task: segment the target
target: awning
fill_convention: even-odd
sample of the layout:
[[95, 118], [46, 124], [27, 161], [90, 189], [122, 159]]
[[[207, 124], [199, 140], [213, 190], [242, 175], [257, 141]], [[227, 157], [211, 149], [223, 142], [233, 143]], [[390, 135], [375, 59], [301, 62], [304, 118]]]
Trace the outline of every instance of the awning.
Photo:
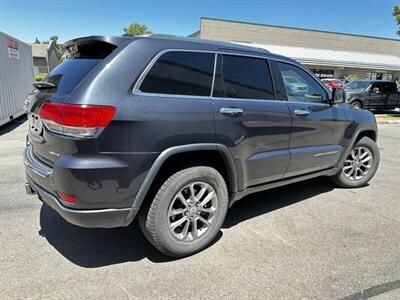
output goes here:
[[346, 67], [386, 70], [400, 71], [400, 56], [359, 52], [348, 51], [317, 48], [310, 48], [269, 44], [254, 43], [232, 42], [234, 43], [268, 50], [273, 53], [293, 58], [303, 64], [312, 65]]

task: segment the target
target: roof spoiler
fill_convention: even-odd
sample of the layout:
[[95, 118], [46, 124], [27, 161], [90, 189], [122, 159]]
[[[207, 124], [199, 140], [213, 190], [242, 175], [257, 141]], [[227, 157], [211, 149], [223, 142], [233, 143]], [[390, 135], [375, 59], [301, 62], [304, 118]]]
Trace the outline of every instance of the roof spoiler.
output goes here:
[[[87, 37], [83, 37], [71, 40], [66, 42], [63, 46], [66, 58], [97, 58], [101, 59], [104, 58], [119, 46], [127, 42], [128, 38], [121, 37], [107, 36], [91, 36]], [[131, 38], [131, 40], [135, 38]]]
[[87, 43], [100, 42], [108, 43], [117, 47], [125, 42], [126, 42], [127, 38], [122, 37], [110, 36], [88, 36], [86, 37], [82, 37], [74, 39], [68, 41], [63, 44], [63, 48], [66, 50], [69, 47], [73, 45], [79, 45]]

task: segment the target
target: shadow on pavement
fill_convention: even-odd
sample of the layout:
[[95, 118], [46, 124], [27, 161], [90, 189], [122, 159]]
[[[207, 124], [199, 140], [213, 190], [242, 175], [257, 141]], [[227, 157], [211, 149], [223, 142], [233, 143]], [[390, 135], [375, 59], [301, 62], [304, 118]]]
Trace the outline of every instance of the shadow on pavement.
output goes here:
[[27, 121], [27, 118], [25, 114], [21, 116], [0, 127], [0, 136], [10, 132], [23, 124]]
[[323, 177], [318, 178], [285, 186], [249, 195], [235, 203], [229, 210], [223, 226], [223, 228], [229, 228], [238, 224], [243, 221], [253, 218], [307, 199], [320, 194], [328, 192], [334, 189], [334, 185], [329, 178]]
[[[133, 261], [138, 261], [146, 258], [153, 262], [161, 263], [173, 260], [158, 252], [144, 237], [136, 220], [128, 227], [105, 229], [92, 229], [82, 228], [68, 223], [47, 205], [43, 203], [40, 213], [40, 221], [41, 229], [39, 233], [61, 254], [73, 263], [82, 267], [93, 268]], [[223, 228], [228, 228], [236, 225], [243, 221], [295, 203], [316, 195], [332, 190], [333, 186], [327, 178], [320, 178], [247, 196], [237, 203], [229, 210]], [[218, 236], [213, 243], [217, 242], [222, 236], [221, 230]]]
[[157, 251], [145, 238], [142, 234], [138, 224], [134, 222], [128, 227], [113, 228], [109, 229], [96, 228], [92, 229], [79, 227], [71, 224], [67, 222], [46, 204], [43, 204], [40, 212], [40, 221], [41, 229], [38, 233], [46, 239], [56, 250], [73, 263], [82, 267], [93, 268], [133, 261], [139, 261], [146, 257], [152, 261], [157, 262], [168, 261], [168, 258]]
[[[82, 267], [89, 268], [94, 268], [133, 261], [139, 261], [146, 258], [153, 262], [159, 263], [175, 260], [158, 252], [144, 237], [136, 220], [128, 227], [113, 228], [109, 229], [95, 228], [84, 228], [73, 225], [67, 222], [52, 209], [48, 205], [43, 204], [40, 211], [40, 222], [41, 228], [39, 235], [45, 237], [50, 244], [61, 254], [73, 263]], [[221, 230], [219, 234], [212, 244], [216, 243], [222, 236]]]

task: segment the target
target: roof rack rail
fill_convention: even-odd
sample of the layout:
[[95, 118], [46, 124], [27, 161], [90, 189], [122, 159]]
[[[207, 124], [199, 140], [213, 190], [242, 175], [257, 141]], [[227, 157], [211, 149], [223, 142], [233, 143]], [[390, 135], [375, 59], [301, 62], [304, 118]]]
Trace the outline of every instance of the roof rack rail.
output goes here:
[[172, 38], [177, 38], [177, 36], [172, 34], [142, 34], [144, 35], [139, 35], [135, 37], [154, 37], [158, 38], [156, 37]]

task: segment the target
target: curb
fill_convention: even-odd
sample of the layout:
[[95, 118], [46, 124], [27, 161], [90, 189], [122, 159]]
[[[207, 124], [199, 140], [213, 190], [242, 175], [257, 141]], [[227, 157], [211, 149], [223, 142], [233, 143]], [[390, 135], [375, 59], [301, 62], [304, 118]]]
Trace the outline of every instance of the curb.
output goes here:
[[380, 120], [378, 119], [376, 120], [377, 124], [400, 124], [400, 120], [396, 121], [398, 120]]

